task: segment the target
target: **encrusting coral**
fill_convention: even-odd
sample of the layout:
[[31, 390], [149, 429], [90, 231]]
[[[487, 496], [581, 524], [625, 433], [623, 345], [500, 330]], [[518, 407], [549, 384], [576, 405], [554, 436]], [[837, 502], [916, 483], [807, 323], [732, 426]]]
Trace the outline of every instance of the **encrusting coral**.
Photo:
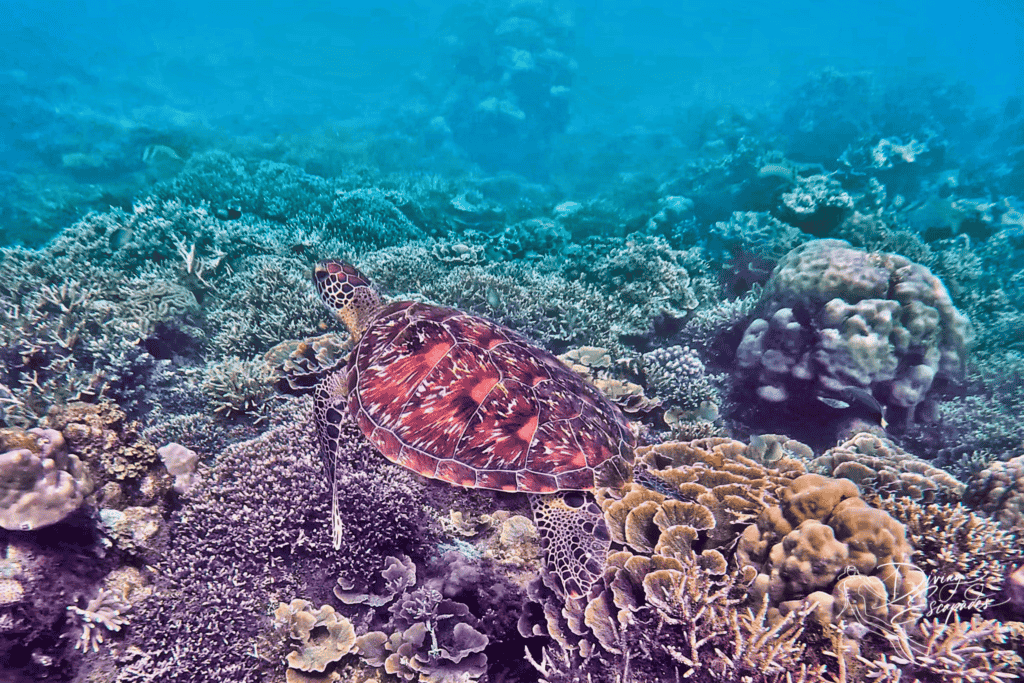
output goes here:
[[120, 481], [140, 479], [158, 459], [156, 448], [141, 433], [141, 422], [129, 419], [117, 405], [107, 402], [96, 404], [75, 402], [52, 408], [45, 420], [46, 425], [62, 432], [71, 449], [80, 454], [83, 460], [92, 467], [98, 478]]

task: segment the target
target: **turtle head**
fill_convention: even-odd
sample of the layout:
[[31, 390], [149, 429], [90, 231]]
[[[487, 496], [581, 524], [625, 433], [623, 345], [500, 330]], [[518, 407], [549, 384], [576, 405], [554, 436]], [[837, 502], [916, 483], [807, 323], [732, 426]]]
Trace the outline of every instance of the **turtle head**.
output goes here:
[[383, 304], [380, 295], [365, 276], [352, 265], [336, 260], [319, 261], [314, 270], [314, 282], [321, 300], [327, 307], [348, 329], [354, 341], [358, 341]]

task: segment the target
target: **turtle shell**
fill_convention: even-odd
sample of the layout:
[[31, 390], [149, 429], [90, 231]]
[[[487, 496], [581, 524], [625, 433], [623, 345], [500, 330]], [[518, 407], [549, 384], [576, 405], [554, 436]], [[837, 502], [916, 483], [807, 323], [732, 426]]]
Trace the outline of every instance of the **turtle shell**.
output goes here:
[[595, 487], [597, 466], [615, 457], [631, 462], [634, 437], [620, 411], [599, 391], [549, 353], [534, 346], [513, 331], [485, 319], [453, 309], [399, 301], [383, 308], [354, 347], [348, 363], [348, 408], [365, 435], [390, 460], [426, 476], [464, 486], [539, 493]]

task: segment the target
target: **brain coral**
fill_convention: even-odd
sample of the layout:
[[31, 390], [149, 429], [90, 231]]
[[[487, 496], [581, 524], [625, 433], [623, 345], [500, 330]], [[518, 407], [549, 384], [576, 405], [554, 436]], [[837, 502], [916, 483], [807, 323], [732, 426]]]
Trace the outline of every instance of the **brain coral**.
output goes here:
[[911, 420], [935, 382], [955, 379], [962, 371], [970, 335], [968, 319], [955, 308], [943, 283], [926, 268], [900, 255], [858, 250], [842, 240], [813, 240], [794, 249], [780, 261], [767, 284], [759, 306], [760, 315], [749, 324], [735, 354], [740, 375], [752, 384], [757, 396], [770, 403], [786, 403], [811, 394], [835, 398], [850, 387], [869, 391], [892, 411]]

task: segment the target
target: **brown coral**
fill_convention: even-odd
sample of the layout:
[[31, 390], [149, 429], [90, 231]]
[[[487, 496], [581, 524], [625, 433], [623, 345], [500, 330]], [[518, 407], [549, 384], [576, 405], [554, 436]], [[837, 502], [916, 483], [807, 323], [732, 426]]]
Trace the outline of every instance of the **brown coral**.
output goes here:
[[61, 431], [66, 439], [71, 450], [76, 453], [99, 474], [104, 473], [106, 478], [120, 481], [141, 478], [158, 459], [156, 448], [141, 433], [141, 423], [128, 420], [124, 412], [113, 403], [90, 404], [79, 402], [74, 402], [51, 410], [45, 421], [47, 426]]
[[852, 605], [865, 604], [864, 590], [873, 591], [873, 600], [884, 600], [886, 617], [880, 623], [874, 614], [878, 609], [856, 611], [872, 618], [867, 628], [876, 628], [881, 623], [914, 623], [924, 611], [928, 589], [925, 575], [910, 563], [913, 548], [906, 539], [904, 527], [884, 511], [870, 506], [860, 498], [856, 485], [845, 479], [832, 479], [816, 474], [806, 474], [795, 479], [779, 497], [781, 503], [768, 509], [741, 536], [736, 555], [740, 566], [751, 566], [760, 571], [751, 588], [756, 596], [768, 594], [779, 614], [784, 614], [801, 600], [814, 605], [820, 618], [827, 616], [820, 608], [824, 603], [821, 596], [809, 597], [817, 592], [832, 593], [834, 617], [849, 618], [851, 589], [857, 596]]
[[965, 485], [946, 472], [903, 450], [889, 439], [874, 434], [862, 432], [827, 451], [819, 457], [809, 461], [808, 470], [836, 478], [845, 478], [854, 482], [863, 490], [891, 496], [904, 496], [926, 503], [945, 500], [955, 502], [963, 495]]
[[288, 667], [304, 672], [322, 673], [331, 665], [339, 661], [355, 647], [356, 637], [354, 627], [348, 619], [337, 614], [332, 606], [326, 605], [317, 610], [312, 610], [310, 602], [303, 600], [294, 600], [289, 604], [281, 603], [274, 613], [276, 623], [297, 643], [299, 649], [287, 655]]
[[274, 380], [282, 390], [286, 389], [293, 393], [304, 393], [312, 391], [316, 384], [323, 375], [345, 361], [352, 346], [350, 338], [346, 335], [330, 333], [301, 340], [290, 340], [279, 343], [264, 354], [264, 359]]
[[972, 477], [964, 497], [965, 503], [979, 508], [1010, 528], [1018, 530], [1024, 529], [1024, 456], [1019, 456], [1005, 462], [998, 461], [990, 463], [988, 467]]

